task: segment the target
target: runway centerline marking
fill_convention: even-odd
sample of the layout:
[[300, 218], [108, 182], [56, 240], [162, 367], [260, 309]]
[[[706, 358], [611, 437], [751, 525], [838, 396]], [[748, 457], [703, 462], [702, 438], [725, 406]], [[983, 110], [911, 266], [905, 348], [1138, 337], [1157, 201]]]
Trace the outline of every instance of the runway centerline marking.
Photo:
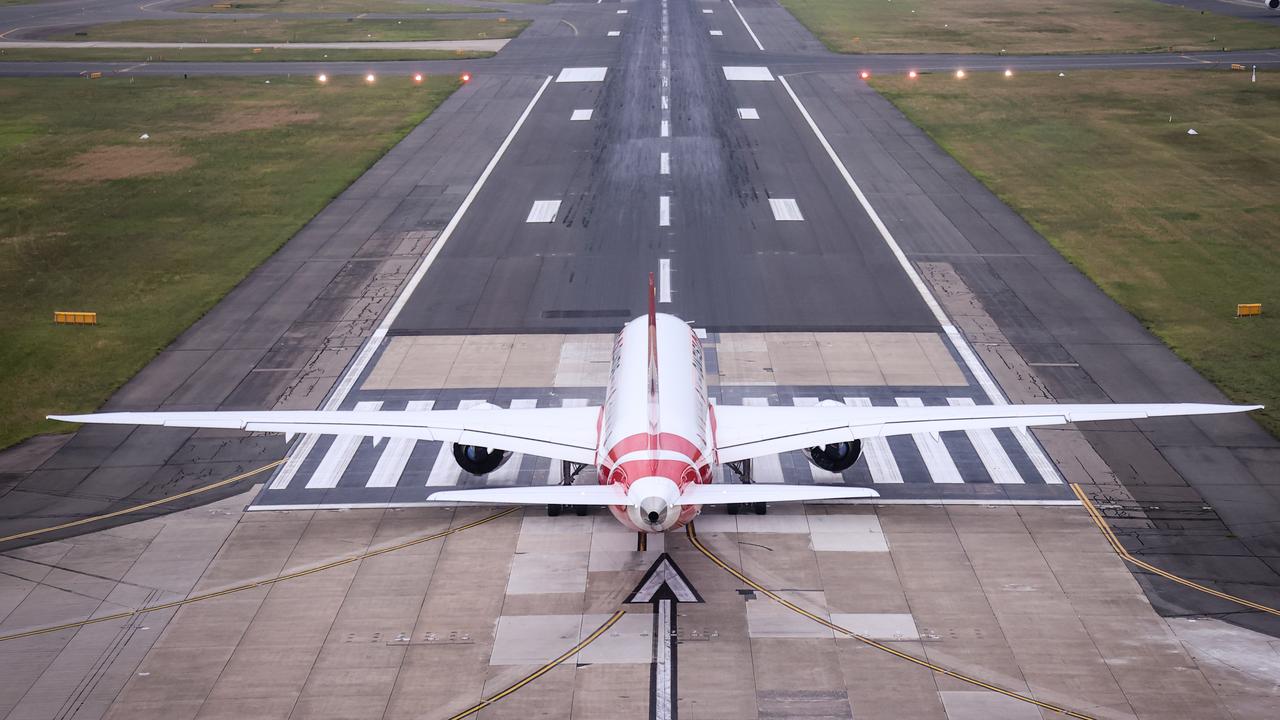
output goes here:
[[739, 118], [745, 120], [758, 120], [760, 117], [757, 108], [738, 108], [737, 113]]
[[795, 199], [791, 198], [770, 198], [769, 201], [771, 210], [776, 221], [803, 221], [804, 218]]
[[659, 171], [661, 175], [670, 175], [670, 157], [668, 152], [660, 152], [659, 164], [660, 166]]
[[665, 195], [659, 197], [659, 226], [663, 227], [667, 227], [671, 225], [670, 216], [670, 197]]
[[585, 109], [574, 109], [569, 120], [573, 121], [587, 121], [591, 119], [593, 114], [593, 110], [589, 108]]
[[[547, 76], [500, 145], [463, 201], [375, 330], [365, 342], [333, 390], [321, 409], [327, 411], [337, 411], [381, 345], [392, 325], [440, 253], [509, 147], [553, 79]], [[310, 433], [301, 439], [295, 451], [272, 480], [269, 487], [276, 489], [286, 488], [307, 458], [320, 436]], [[606, 68], [580, 68], [586, 70], [599, 71], [599, 78], [603, 79]], [[561, 71], [562, 76], [570, 67]]]
[[[977, 356], [968, 342], [954, 325], [867, 198], [784, 76], [779, 76], [779, 81], [859, 202], [904, 272], [942, 328], [944, 333], [993, 405], [1009, 405], [1008, 401], [990, 373]], [[1061, 476], [1038, 444], [1025, 428], [1015, 428], [1014, 435], [1046, 483], [1062, 483]]]
[[538, 200], [533, 203], [526, 219], [526, 223], [555, 223], [561, 203], [559, 200]]
[[669, 258], [661, 258], [659, 261], [659, 302], [668, 303], [672, 302], [671, 295], [671, 262]]

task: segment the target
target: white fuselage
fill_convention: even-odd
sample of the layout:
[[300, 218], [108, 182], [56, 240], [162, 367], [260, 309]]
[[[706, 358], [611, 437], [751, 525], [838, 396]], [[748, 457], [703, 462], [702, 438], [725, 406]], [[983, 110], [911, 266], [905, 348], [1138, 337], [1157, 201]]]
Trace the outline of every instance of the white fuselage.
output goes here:
[[611, 506], [612, 513], [626, 526], [642, 532], [660, 532], [685, 525], [698, 514], [699, 506], [674, 504], [687, 484], [711, 482], [714, 463], [714, 417], [707, 395], [702, 344], [692, 329], [677, 317], [656, 313], [652, 333], [647, 315], [626, 323], [615, 341], [606, 399], [601, 411], [596, 464], [601, 484], [620, 484], [636, 502], [628, 506]]

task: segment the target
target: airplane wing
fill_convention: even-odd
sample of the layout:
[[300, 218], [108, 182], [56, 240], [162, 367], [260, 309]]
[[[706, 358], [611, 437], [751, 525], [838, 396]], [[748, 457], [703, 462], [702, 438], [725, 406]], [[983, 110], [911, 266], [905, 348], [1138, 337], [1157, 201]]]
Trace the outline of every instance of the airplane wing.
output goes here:
[[1192, 404], [1064, 404], [902, 407], [852, 407], [835, 403], [808, 407], [769, 407], [718, 405], [715, 409], [717, 450], [722, 463], [836, 443], [876, 437], [946, 431], [1054, 425], [1078, 422], [1243, 412], [1262, 408], [1256, 405]]
[[[571, 485], [498, 488], [436, 492], [428, 498], [433, 501], [452, 501], [491, 504], [535, 505], [550, 504], [599, 506], [604, 505], [629, 505], [639, 503], [644, 497], [630, 497], [617, 485]], [[734, 503], [811, 501], [821, 500], [878, 497], [878, 492], [868, 488], [839, 485], [771, 485], [726, 483], [689, 485], [685, 487], [676, 504], [683, 505], [716, 505]]]
[[321, 434], [400, 438], [457, 443], [510, 451], [584, 464], [593, 464], [596, 454], [598, 407], [573, 408], [485, 409], [425, 411], [226, 411], [204, 412], [126, 412], [48, 416], [52, 419], [69, 422], [200, 428], [218, 428], [291, 434]]

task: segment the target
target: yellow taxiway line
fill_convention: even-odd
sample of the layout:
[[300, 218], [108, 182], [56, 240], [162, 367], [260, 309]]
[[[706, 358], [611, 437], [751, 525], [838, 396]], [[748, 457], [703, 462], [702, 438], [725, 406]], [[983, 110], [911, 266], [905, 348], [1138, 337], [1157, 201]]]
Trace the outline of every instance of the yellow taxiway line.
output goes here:
[[1079, 485], [1071, 484], [1072, 489], [1090, 516], [1109, 542], [1116, 554], [1126, 561], [1138, 567], [1182, 585], [1219, 598], [1240, 604], [1246, 607], [1280, 617], [1280, 610], [1216, 590], [1165, 571], [1135, 557], [1122, 545], [1101, 514]]
[[0, 642], [50, 633], [115, 620], [123, 619], [146, 613], [164, 610], [283, 582], [403, 549], [449, 536], [488, 523], [516, 512], [519, 508], [513, 507], [468, 523], [391, 546], [380, 548], [260, 581], [255, 581], [178, 600], [134, 609], [103, 616], [0, 636]]
[[688, 538], [695, 548], [716, 565], [753, 589], [789, 609], [833, 631], [904, 660], [929, 669], [935, 672], [1002, 695], [1080, 720], [1094, 720], [1092, 717], [1010, 690], [992, 684], [962, 673], [954, 671], [898, 650], [849, 630], [802, 608], [760, 585], [721, 559], [699, 541], [692, 523], [685, 527]]
[[0, 538], [1, 543], [37, 536], [133, 513], [210, 491], [255, 476], [280, 465], [289, 459], [286, 457], [253, 470], [181, 493], [108, 513], [89, 517], [57, 525], [14, 534]]
[[618, 610], [598, 628], [584, 639], [561, 655], [547, 663], [514, 684], [500, 692], [451, 717], [450, 720], [460, 720], [483, 710], [536, 680], [575, 655], [605, 633], [626, 614], [626, 610]]

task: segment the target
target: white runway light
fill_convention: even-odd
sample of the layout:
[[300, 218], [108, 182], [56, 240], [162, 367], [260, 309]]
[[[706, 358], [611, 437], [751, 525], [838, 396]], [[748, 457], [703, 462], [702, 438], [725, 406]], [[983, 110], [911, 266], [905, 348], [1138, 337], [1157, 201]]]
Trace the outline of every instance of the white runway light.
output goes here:
[[328, 78], [327, 74], [322, 73], [317, 76], [317, 81], [322, 84], [328, 83]]
[[372, 83], [376, 82], [376, 76], [372, 73], [368, 73], [365, 77], [366, 84], [367, 83], [373, 84]]

